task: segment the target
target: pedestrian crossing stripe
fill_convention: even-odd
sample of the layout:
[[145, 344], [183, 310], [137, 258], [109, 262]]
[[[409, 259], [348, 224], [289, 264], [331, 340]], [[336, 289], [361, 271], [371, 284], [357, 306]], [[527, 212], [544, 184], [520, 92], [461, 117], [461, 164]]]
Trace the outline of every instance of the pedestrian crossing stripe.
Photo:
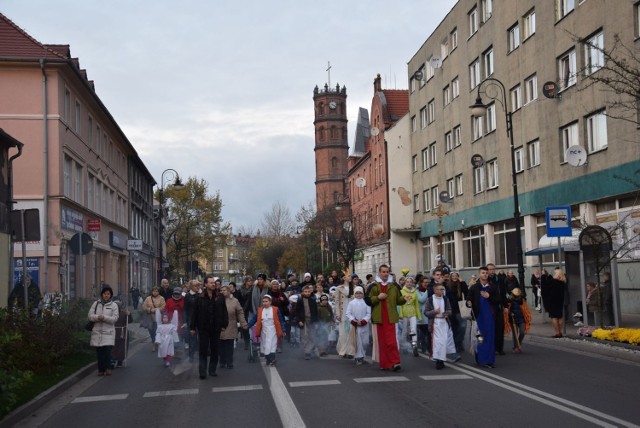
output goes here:
[[143, 398], [167, 396], [193, 395], [199, 393], [199, 389], [196, 388], [194, 389], [172, 390], [164, 391], [148, 392], [144, 393]]
[[123, 400], [127, 398], [129, 394], [116, 394], [112, 395], [90, 396], [82, 397], [78, 397], [74, 399], [71, 403], [80, 403], [95, 402], [104, 401]]
[[357, 383], [366, 383], [387, 382], [408, 381], [410, 380], [406, 377], [402, 376], [387, 376], [383, 377], [379, 377], [357, 378], [352, 379]]
[[473, 379], [472, 376], [466, 375], [430, 375], [428, 376], [420, 376], [420, 378], [427, 381], [438, 380], [458, 380]]
[[264, 386], [260, 385], [245, 385], [243, 386], [220, 387], [214, 387], [212, 388], [212, 392], [236, 392], [241, 391], [258, 390], [262, 390]]
[[338, 380], [320, 380], [316, 381], [305, 381], [293, 382], [289, 382], [289, 386], [293, 388], [296, 387], [315, 386], [334, 385], [338, 385], [342, 383]]

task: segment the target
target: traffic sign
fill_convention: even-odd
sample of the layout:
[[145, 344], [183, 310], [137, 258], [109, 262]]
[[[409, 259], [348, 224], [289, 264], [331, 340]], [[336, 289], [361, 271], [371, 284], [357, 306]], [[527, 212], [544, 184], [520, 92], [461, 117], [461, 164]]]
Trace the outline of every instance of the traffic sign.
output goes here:
[[77, 255], [84, 255], [88, 253], [92, 250], [93, 246], [93, 240], [88, 234], [79, 232], [74, 234], [70, 241], [69, 240], [69, 245], [73, 253]]
[[546, 220], [547, 236], [550, 237], [572, 236], [571, 217], [571, 206], [556, 206], [554, 207], [547, 207], [545, 212]]

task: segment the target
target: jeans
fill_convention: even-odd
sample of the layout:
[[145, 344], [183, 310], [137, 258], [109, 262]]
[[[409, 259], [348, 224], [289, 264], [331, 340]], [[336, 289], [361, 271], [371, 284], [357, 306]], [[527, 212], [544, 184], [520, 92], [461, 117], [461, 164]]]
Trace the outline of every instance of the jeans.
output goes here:
[[96, 347], [97, 356], [98, 370], [100, 372], [104, 372], [111, 368], [111, 352], [112, 346], [102, 346], [100, 347]]

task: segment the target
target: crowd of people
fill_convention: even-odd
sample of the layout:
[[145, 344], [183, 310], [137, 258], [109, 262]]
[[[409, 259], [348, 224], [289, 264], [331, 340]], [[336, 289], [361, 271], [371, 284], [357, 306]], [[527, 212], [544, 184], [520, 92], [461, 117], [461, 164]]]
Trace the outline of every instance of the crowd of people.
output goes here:
[[[435, 364], [436, 369], [445, 369], [445, 362], [458, 362], [465, 351], [470, 351], [478, 365], [489, 368], [495, 367], [496, 355], [505, 355], [504, 335], [511, 334], [514, 354], [522, 353], [526, 332], [530, 329], [531, 316], [524, 287], [511, 272], [496, 271], [495, 264], [483, 265], [468, 283], [441, 260], [431, 273], [396, 278], [387, 265], [381, 265], [375, 275], [369, 274], [363, 282], [358, 275], [341, 276], [335, 271], [328, 276], [305, 273], [300, 280], [294, 273], [285, 279], [269, 278], [263, 273], [254, 278], [244, 277], [240, 285], [233, 283], [223, 284], [220, 278], [206, 276], [202, 283], [194, 279], [182, 287], [171, 287], [168, 280], [163, 279], [142, 302], [141, 309], [144, 315], [140, 325], [148, 329], [153, 351], [168, 368], [174, 355], [179, 349], [187, 361], [195, 363], [196, 352], [200, 379], [217, 375], [217, 369], [233, 369], [235, 348], [253, 349], [270, 366], [277, 365], [277, 355], [287, 346], [307, 360], [334, 353], [359, 365], [374, 361], [383, 370], [398, 371], [402, 369], [401, 355], [427, 355]], [[534, 306], [539, 309], [539, 297], [543, 300], [555, 330], [554, 337], [562, 337], [562, 309], [567, 280], [558, 268], [552, 277], [546, 270], [532, 275]], [[104, 349], [111, 345], [112, 325], [118, 317], [118, 306], [111, 304], [112, 290], [107, 286], [89, 312], [89, 319], [95, 323], [90, 344], [98, 349], [99, 375], [109, 374]], [[465, 338], [470, 323], [470, 346], [465, 348]]]

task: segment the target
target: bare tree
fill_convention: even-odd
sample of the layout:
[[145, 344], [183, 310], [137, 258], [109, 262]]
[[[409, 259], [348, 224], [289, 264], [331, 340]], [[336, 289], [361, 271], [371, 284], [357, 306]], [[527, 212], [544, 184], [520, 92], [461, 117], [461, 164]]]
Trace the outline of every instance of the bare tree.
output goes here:
[[270, 239], [278, 240], [290, 236], [295, 233], [295, 224], [288, 207], [284, 203], [277, 201], [273, 203], [270, 211], [265, 214], [261, 224], [262, 235]]

